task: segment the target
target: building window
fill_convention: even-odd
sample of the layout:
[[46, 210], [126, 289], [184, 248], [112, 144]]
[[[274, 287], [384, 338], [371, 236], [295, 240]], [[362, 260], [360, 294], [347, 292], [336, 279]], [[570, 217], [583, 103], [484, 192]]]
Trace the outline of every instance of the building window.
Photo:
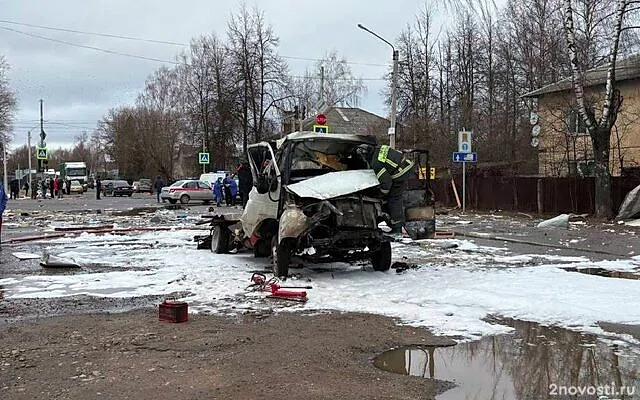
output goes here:
[[577, 136], [587, 135], [586, 126], [581, 116], [577, 110], [570, 109], [568, 113], [568, 119], [567, 123], [569, 130], [569, 134]]

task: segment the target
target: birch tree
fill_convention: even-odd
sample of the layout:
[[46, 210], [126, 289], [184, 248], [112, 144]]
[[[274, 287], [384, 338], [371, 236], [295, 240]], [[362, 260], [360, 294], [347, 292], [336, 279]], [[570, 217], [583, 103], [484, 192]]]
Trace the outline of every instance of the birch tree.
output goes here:
[[615, 12], [606, 15], [607, 10], [601, 10], [604, 15], [595, 17], [604, 23], [611, 17], [611, 22], [607, 44], [605, 68], [607, 72], [604, 90], [596, 94], [596, 98], [587, 97], [585, 91], [585, 71], [586, 60], [582, 59], [579, 44], [580, 38], [578, 34], [580, 27], [576, 22], [576, 6], [574, 0], [564, 0], [563, 6], [564, 18], [564, 26], [567, 43], [567, 51], [571, 67], [573, 88], [578, 111], [585, 125], [592, 142], [594, 158], [595, 192], [595, 208], [597, 217], [610, 218], [613, 214], [611, 191], [611, 177], [609, 164], [611, 133], [616, 121], [623, 99], [616, 85], [616, 66], [622, 32], [625, 28], [625, 18], [629, 10], [630, 5], [638, 2], [635, 0], [615, 0]]

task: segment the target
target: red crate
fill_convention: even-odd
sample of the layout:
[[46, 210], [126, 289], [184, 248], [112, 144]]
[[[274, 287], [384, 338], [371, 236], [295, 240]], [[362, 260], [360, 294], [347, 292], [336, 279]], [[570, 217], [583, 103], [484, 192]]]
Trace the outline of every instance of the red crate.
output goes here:
[[173, 300], [167, 299], [159, 305], [159, 321], [166, 321], [175, 323], [179, 323], [188, 321], [188, 304], [185, 302], [180, 302]]

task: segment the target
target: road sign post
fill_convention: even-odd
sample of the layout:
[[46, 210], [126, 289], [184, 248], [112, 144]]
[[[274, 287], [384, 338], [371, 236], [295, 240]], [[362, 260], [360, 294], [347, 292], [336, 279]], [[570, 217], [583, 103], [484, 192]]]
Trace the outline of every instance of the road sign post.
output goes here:
[[[462, 181], [463, 188], [462, 201], [462, 210], [464, 214], [466, 207], [466, 163], [469, 162], [473, 163], [477, 162], [477, 153], [471, 152], [462, 151], [458, 152], [453, 152], [452, 157], [453, 162], [462, 162]], [[466, 149], [471, 149], [469, 140], [468, 147], [463, 147]], [[462, 148], [460, 144], [459, 142], [459, 147]]]

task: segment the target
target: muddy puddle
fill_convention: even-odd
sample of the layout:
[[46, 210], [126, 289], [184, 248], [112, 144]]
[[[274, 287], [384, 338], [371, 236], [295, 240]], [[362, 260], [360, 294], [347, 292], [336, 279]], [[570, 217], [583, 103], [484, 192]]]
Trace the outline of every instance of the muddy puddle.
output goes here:
[[[481, 340], [447, 347], [423, 346], [404, 347], [384, 352], [374, 359], [375, 366], [386, 371], [406, 375], [450, 381], [456, 383], [456, 387], [438, 396], [437, 400], [483, 399], [596, 399], [609, 387], [609, 399], [618, 398], [631, 399], [640, 398], [640, 347], [611, 345], [599, 340], [593, 335], [579, 333], [555, 327], [546, 327], [523, 321], [501, 320], [501, 324], [508, 325], [514, 328], [514, 333], [488, 337]], [[626, 385], [623, 394], [619, 389]]]

